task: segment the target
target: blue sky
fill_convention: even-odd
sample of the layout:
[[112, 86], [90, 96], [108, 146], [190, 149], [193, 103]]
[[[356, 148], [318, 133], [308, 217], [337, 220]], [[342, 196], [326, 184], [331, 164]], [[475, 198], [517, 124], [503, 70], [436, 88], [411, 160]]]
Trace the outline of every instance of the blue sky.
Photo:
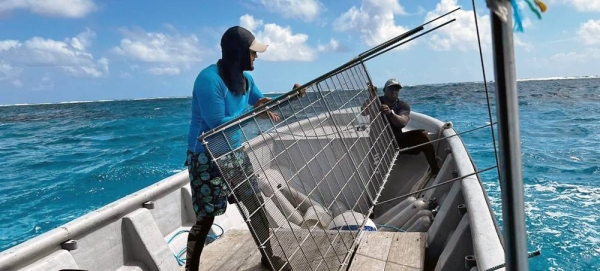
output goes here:
[[[190, 96], [193, 83], [198, 71], [220, 59], [219, 39], [229, 26], [241, 25], [251, 30], [261, 42], [270, 44], [267, 52], [259, 55], [253, 74], [263, 93], [288, 91], [295, 82], [306, 82], [344, 63], [363, 51], [458, 6], [463, 8], [451, 16], [456, 22], [367, 63], [371, 75], [377, 85], [382, 85], [388, 78], [395, 77], [406, 85], [472, 81], [482, 81], [471, 1], [455, 0], [425, 1], [371, 0], [336, 1], [310, 0], [235, 0], [231, 1], [69, 0], [0, 0], [0, 104], [37, 103], [141, 98]], [[539, 21], [528, 9], [523, 9], [525, 32], [515, 33], [517, 78], [528, 78], [600, 75], [600, 0], [547, 0], [548, 10]], [[488, 80], [493, 79], [488, 10], [483, 0], [476, 1]]]

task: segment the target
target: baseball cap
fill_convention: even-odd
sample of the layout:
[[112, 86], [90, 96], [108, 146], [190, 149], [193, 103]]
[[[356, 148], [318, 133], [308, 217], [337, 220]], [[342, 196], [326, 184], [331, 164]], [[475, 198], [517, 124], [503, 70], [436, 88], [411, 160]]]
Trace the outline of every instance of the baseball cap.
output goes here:
[[265, 52], [268, 46], [269, 45], [264, 44], [259, 42], [254, 39], [250, 46], [250, 50], [258, 52]]
[[268, 45], [261, 43], [256, 40], [254, 35], [248, 30], [239, 26], [235, 26], [230, 28], [226, 31], [222, 37], [221, 42], [222, 47], [235, 45], [240, 44], [247, 44], [250, 50], [258, 52], [265, 52], [268, 46]]
[[394, 85], [398, 85], [401, 89], [402, 87], [398, 80], [393, 78], [391, 79], [390, 79], [385, 83], [384, 88], [385, 90], [388, 87]]

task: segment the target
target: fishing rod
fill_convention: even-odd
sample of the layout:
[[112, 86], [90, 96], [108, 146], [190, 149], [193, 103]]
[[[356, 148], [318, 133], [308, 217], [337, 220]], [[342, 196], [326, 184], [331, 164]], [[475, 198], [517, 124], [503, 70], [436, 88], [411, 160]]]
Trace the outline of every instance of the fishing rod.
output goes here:
[[380, 55], [396, 48], [413, 40], [431, 32], [440, 28], [447, 25], [448, 24], [453, 22], [457, 20], [456, 19], [452, 19], [452, 20], [446, 22], [438, 26], [432, 28], [427, 31], [409, 39], [401, 43], [397, 44], [382, 51], [374, 55], [373, 55], [366, 59], [364, 59], [364, 63], [365, 62], [374, 58]]
[[[312, 85], [343, 71], [357, 64], [365, 61], [365, 59], [369, 60], [376, 56], [380, 55], [378, 53], [394, 44], [410, 37], [423, 30], [424, 30], [424, 26], [450, 14], [460, 9], [459, 7], [447, 13], [442, 15], [412, 29], [360, 54], [346, 63], [306, 83], [301, 86], [290, 91], [250, 111], [243, 114], [237, 118], [216, 127], [204, 133], [198, 137], [198, 140], [202, 141], [220, 131], [241, 123], [269, 109], [272, 105], [276, 105], [294, 98], [300, 94], [299, 90], [307, 88]], [[394, 48], [413, 40], [450, 23], [455, 21], [455, 19], [450, 20], [450, 21], [429, 30], [411, 39], [396, 45], [392, 48]]]
[[[393, 38], [387, 41], [368, 50], [358, 55], [358, 56], [362, 56], [373, 51], [376, 51], [381, 49], [382, 48], [387, 47], [392, 44], [397, 42], [401, 40], [397, 38], [401, 36], [397, 36], [396, 38]], [[442, 15], [427, 22], [426, 22], [419, 26], [414, 29], [421, 28], [422, 28], [427, 25], [457, 11], [461, 9], [462, 8], [458, 7], [457, 8]]]

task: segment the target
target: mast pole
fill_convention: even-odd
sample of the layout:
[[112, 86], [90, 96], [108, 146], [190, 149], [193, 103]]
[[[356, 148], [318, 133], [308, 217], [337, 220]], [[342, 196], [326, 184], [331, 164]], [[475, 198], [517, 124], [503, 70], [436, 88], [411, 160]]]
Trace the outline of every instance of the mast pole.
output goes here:
[[488, 1], [491, 11], [491, 21], [496, 90], [496, 103], [499, 140], [499, 150], [500, 182], [502, 200], [506, 270], [528, 270], [527, 242], [525, 221], [524, 202], [520, 139], [518, 99], [516, 79], [514, 49], [513, 45], [512, 10], [510, 0], [494, 0]]

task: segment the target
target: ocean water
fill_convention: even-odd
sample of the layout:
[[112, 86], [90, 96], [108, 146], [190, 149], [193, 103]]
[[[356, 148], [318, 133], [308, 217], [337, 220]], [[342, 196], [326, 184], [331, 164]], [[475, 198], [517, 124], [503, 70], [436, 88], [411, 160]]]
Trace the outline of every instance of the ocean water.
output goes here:
[[[179, 98], [40, 105], [0, 106], [0, 252], [28, 239], [41, 234], [184, 169], [184, 163], [191, 102], [190, 98]], [[523, 172], [525, 187], [525, 201], [529, 251], [540, 249], [543, 255], [530, 259], [530, 270], [600, 270], [600, 148], [600, 79], [574, 79], [519, 82]], [[400, 96], [410, 103], [413, 110], [427, 114], [444, 121], [451, 121], [459, 132], [490, 124], [483, 83], [457, 83], [450, 84], [404, 87]], [[494, 150], [489, 129], [483, 129], [461, 136], [479, 169], [495, 165]], [[500, 193], [496, 171], [487, 171], [482, 177], [500, 224], [502, 219]], [[495, 116], [493, 86], [489, 86], [492, 103], [492, 112]]]

